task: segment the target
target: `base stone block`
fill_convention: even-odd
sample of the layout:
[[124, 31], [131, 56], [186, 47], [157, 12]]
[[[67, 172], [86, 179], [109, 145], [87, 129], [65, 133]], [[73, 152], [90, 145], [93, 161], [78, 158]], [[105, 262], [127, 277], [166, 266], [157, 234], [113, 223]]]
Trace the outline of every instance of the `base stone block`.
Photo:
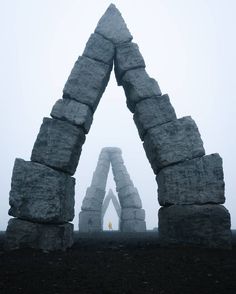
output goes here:
[[101, 212], [95, 211], [81, 211], [79, 214], [79, 231], [82, 232], [98, 232], [102, 231]]
[[170, 102], [169, 96], [167, 94], [155, 97], [143, 100], [136, 104], [135, 110], [133, 118], [139, 133], [141, 140], [143, 140], [145, 135], [149, 129], [156, 126], [161, 125], [174, 120], [177, 119], [174, 109]]
[[232, 245], [232, 236], [230, 228], [230, 215], [226, 208], [221, 205], [173, 205], [168, 207], [162, 207], [159, 211], [158, 215], [159, 219], [159, 232], [160, 240], [163, 245], [177, 245], [183, 246], [187, 245], [214, 248], [230, 249]]
[[205, 155], [205, 152], [200, 134], [196, 124], [193, 119], [189, 116], [187, 116], [156, 127], [149, 129], [144, 139], [144, 147], [146, 154], [155, 174], [156, 174], [163, 168], [172, 164], [191, 159]]
[[5, 247], [8, 250], [12, 250], [24, 248], [31, 248], [44, 250], [48, 251], [59, 250], [65, 250], [73, 245], [73, 224], [68, 223], [59, 225], [53, 225], [33, 223], [15, 218], [10, 219], [6, 232]]
[[41, 127], [32, 151], [31, 160], [51, 167], [62, 171], [72, 175], [74, 174], [80, 157], [82, 146], [85, 140], [85, 135], [83, 130], [65, 121], [58, 120], [49, 118], [44, 118], [43, 123]]
[[42, 223], [64, 223], [73, 220], [74, 216], [74, 193], [75, 179], [64, 173], [52, 169], [46, 166], [37, 163], [26, 161], [22, 159], [16, 159], [14, 164], [9, 202], [11, 207], [9, 211], [9, 215], [30, 221]]
[[205, 204], [209, 203], [216, 204], [222, 204], [225, 202], [224, 189], [225, 184], [224, 183], [223, 175], [222, 160], [219, 154], [212, 154], [203, 157], [185, 161], [162, 169], [156, 177], [158, 185], [158, 199], [161, 206], [166, 206], [174, 204]]
[[120, 226], [120, 230], [123, 232], [145, 232], [146, 230], [146, 223], [145, 221], [137, 220], [124, 220], [126, 221], [121, 221]]

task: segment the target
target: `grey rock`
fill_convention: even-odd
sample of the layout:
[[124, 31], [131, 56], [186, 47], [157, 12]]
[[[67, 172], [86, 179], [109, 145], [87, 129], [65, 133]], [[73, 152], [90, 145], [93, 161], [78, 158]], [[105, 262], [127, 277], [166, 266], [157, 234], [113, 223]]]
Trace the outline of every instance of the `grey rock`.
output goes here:
[[133, 118], [139, 133], [141, 140], [143, 140], [146, 133], [149, 129], [156, 126], [161, 125], [176, 119], [177, 118], [173, 107], [170, 102], [169, 96], [167, 95], [158, 96], [151, 98], [143, 100], [136, 104], [135, 110]]
[[114, 44], [118, 44], [128, 42], [132, 40], [132, 36], [129, 31], [121, 15], [121, 14], [114, 4], [111, 4], [106, 11], [99, 21], [95, 30], [96, 33], [100, 34], [107, 39], [111, 40]]
[[225, 202], [224, 191], [224, 182], [223, 175], [222, 160], [219, 154], [211, 154], [203, 157], [185, 161], [165, 168], [160, 171], [157, 176], [158, 190], [158, 198], [160, 205], [165, 206], [173, 204], [203, 204], [210, 203], [221, 204]]
[[143, 58], [136, 43], [126, 43], [116, 47], [116, 51], [114, 63], [115, 65], [115, 73], [118, 85], [120, 85], [120, 84], [122, 77], [126, 71], [133, 69], [140, 68], [145, 68], [145, 63]]
[[137, 220], [127, 220], [125, 221], [121, 221], [120, 226], [122, 232], [145, 232], [146, 230], [146, 225], [145, 221]]
[[128, 185], [130, 186], [126, 186], [119, 190], [119, 198], [123, 199], [124, 198], [125, 198], [134, 193], [138, 194], [138, 192], [137, 188], [136, 188], [132, 185]]
[[98, 187], [90, 186], [92, 187], [88, 187], [86, 191], [86, 194], [82, 203], [82, 210], [100, 210], [102, 206], [103, 201], [105, 196], [105, 190], [97, 188]]
[[139, 68], [137, 69], [129, 70], [123, 75], [121, 83], [124, 89], [127, 100], [127, 105], [130, 111], [134, 113], [136, 104], [142, 100], [153, 97], [154, 96], [162, 96], [161, 91], [158, 84], [154, 79], [150, 78], [144, 68]]
[[140, 220], [144, 221], [145, 219], [145, 213], [144, 209], [125, 208], [123, 209], [122, 210], [121, 219], [124, 220], [132, 220], [137, 219], [135, 220]]
[[122, 197], [122, 193], [121, 195], [119, 192], [118, 190], [118, 195], [119, 199], [122, 209], [127, 208], [142, 208], [142, 203], [139, 195], [138, 192], [130, 194], [126, 197]]
[[68, 121], [70, 123], [80, 127], [85, 131], [83, 132], [88, 133], [92, 123], [93, 119], [92, 111], [91, 111], [90, 107], [85, 104], [77, 102], [77, 101], [69, 99], [59, 99], [54, 105], [50, 115], [54, 118], [56, 119]]
[[159, 234], [161, 243], [165, 245], [189, 245], [215, 248], [230, 249], [232, 245], [231, 243], [230, 216], [226, 208], [220, 205], [212, 205], [174, 205], [167, 207], [162, 207], [159, 211]]
[[133, 185], [133, 183], [130, 178], [129, 174], [120, 172], [119, 173], [115, 173], [114, 178], [114, 180], [116, 184], [116, 190], [119, 191], [119, 189], [120, 189], [126, 186]]
[[63, 90], [63, 98], [73, 99], [79, 102], [87, 105], [91, 107], [94, 112], [97, 106], [109, 80], [111, 70], [112, 66], [89, 58], [84, 56], [78, 58], [71, 72]]
[[37, 162], [47, 165], [51, 167], [73, 175], [77, 167], [81, 151], [82, 146], [85, 140], [85, 135], [82, 129], [72, 125], [66, 121], [62, 121], [48, 118], [44, 118], [43, 123], [41, 127], [32, 151], [31, 160]]
[[82, 232], [98, 232], [102, 231], [101, 212], [95, 211], [81, 211], [79, 214], [79, 231]]
[[205, 152], [201, 138], [196, 124], [192, 118], [188, 116], [153, 128], [149, 129], [144, 139], [144, 147], [146, 154], [153, 169], [155, 174], [156, 174], [163, 168], [172, 164], [180, 162], [186, 160], [194, 158], [203, 156]]
[[103, 62], [107, 64], [113, 64], [113, 61], [115, 53], [115, 48], [114, 44], [110, 41], [106, 39], [99, 34], [93, 33], [90, 37], [86, 45], [85, 49], [82, 55], [98, 61]]
[[75, 179], [64, 173], [56, 171], [46, 166], [40, 164], [22, 160], [23, 159], [16, 159], [15, 161], [12, 178], [9, 202], [11, 207], [9, 211], [9, 215], [36, 222], [49, 223], [62, 223], [73, 220], [74, 216], [74, 193]]
[[39, 249], [47, 251], [60, 250], [64, 251], [65, 250], [73, 245], [73, 224], [68, 223], [59, 225], [40, 224], [14, 218], [10, 219], [6, 232], [6, 239], [5, 248], [8, 250], [12, 250], [24, 248], [30, 248]]

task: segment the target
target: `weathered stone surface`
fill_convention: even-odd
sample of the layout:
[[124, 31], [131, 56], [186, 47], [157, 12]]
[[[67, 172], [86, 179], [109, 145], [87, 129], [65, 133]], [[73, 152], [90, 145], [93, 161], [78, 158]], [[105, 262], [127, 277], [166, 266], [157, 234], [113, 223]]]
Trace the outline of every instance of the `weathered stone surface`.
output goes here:
[[121, 219], [124, 220], [132, 220], [137, 219], [135, 220], [140, 220], [144, 221], [145, 219], [145, 213], [144, 209], [138, 209], [128, 208], [124, 208], [123, 210], [122, 208]]
[[81, 211], [79, 214], [79, 231], [82, 232], [97, 232], [102, 231], [101, 212], [95, 211]]
[[54, 105], [50, 115], [54, 118], [56, 119], [68, 121], [68, 122], [80, 127], [85, 131], [83, 132], [88, 133], [92, 123], [93, 119], [93, 117], [92, 112], [89, 106], [85, 104], [77, 102], [77, 101], [69, 99], [59, 99]]
[[37, 162], [44, 164], [56, 169], [61, 170], [70, 174], [73, 175], [77, 167], [81, 151], [82, 146], [85, 140], [85, 135], [82, 129], [72, 125], [66, 121], [62, 121], [48, 118], [44, 118], [43, 123], [41, 127], [32, 151], [31, 160]]
[[81, 103], [83, 103], [91, 107], [94, 112], [97, 106], [109, 80], [111, 69], [111, 65], [108, 65], [102, 62], [97, 61], [84, 56], [81, 57], [79, 57], [74, 66], [67, 81], [63, 90], [63, 98], [67, 98], [76, 100]]
[[109, 170], [105, 171], [100, 170], [100, 171], [99, 173], [96, 169], [96, 172], [94, 172], [91, 184], [91, 186], [97, 187], [97, 188], [105, 190], [106, 185], [107, 181], [108, 175]]
[[114, 180], [116, 184], [116, 188], [118, 192], [120, 188], [121, 189], [126, 186], [133, 185], [133, 183], [130, 178], [129, 174], [125, 172], [114, 172]]
[[83, 200], [81, 209], [84, 210], [90, 210], [101, 211], [102, 204], [105, 196], [105, 190], [100, 189], [96, 187], [90, 186], [92, 187], [88, 187], [86, 191], [86, 194]]
[[111, 64], [112, 65], [115, 53], [115, 48], [114, 44], [110, 41], [106, 39], [99, 34], [93, 33], [90, 37], [86, 45], [85, 49], [82, 55], [98, 61], [103, 62], [107, 64]]
[[137, 69], [129, 70], [123, 75], [121, 83], [124, 88], [125, 93], [127, 100], [127, 105], [130, 111], [134, 113], [136, 104], [142, 100], [155, 96], [161, 96], [161, 91], [158, 84], [154, 79], [150, 78], [144, 68], [139, 68]]
[[137, 68], [145, 68], [145, 63], [143, 58], [136, 43], [126, 43], [116, 47], [116, 51], [114, 63], [115, 65], [115, 73], [118, 85], [121, 85], [120, 80], [121, 82], [122, 77], [126, 71]]
[[65, 250], [73, 245], [73, 224], [68, 223], [59, 225], [53, 225], [33, 223], [15, 218], [10, 219], [6, 232], [6, 240], [5, 247], [9, 250], [13, 250], [23, 248], [31, 248], [44, 250], [48, 251], [59, 250]]
[[149, 129], [144, 139], [144, 147], [146, 154], [153, 169], [155, 174], [156, 174], [163, 168], [169, 165], [186, 160], [194, 158], [203, 156], [205, 152], [201, 138], [196, 124], [192, 118], [188, 116], [153, 128]]
[[122, 208], [142, 208], [142, 205], [141, 200], [139, 194], [135, 194], [137, 193], [129, 195], [127, 198], [121, 199], [120, 200], [120, 201]]
[[106, 11], [99, 21], [97, 26], [95, 30], [96, 33], [100, 34], [107, 39], [111, 40], [114, 44], [116, 44], [128, 42], [132, 40], [132, 36], [129, 31], [121, 15], [121, 14], [114, 4], [111, 4]]
[[145, 221], [137, 220], [128, 220], [124, 221], [121, 221], [120, 226], [121, 231], [124, 232], [145, 232], [146, 230], [146, 225]]
[[135, 110], [133, 118], [138, 130], [141, 140], [143, 140], [146, 133], [149, 129], [156, 126], [161, 125], [176, 119], [177, 118], [173, 107], [170, 102], [169, 96], [167, 94], [155, 97], [143, 100], [136, 104]]
[[16, 159], [15, 162], [13, 171], [10, 195], [9, 202], [11, 207], [9, 211], [9, 215], [21, 218], [26, 220], [45, 223], [62, 223], [73, 220], [74, 216], [74, 193], [75, 179], [64, 173], [56, 171], [44, 165], [27, 161], [20, 159]]
[[220, 205], [212, 205], [173, 205], [168, 207], [164, 207], [159, 210], [159, 234], [161, 242], [166, 245], [176, 244], [179, 245], [187, 245], [200, 246], [214, 248], [231, 248], [230, 215], [226, 208]]
[[157, 176], [158, 190], [158, 198], [160, 205], [165, 206], [173, 204], [203, 204], [210, 203], [221, 204], [225, 202], [224, 191], [224, 184], [223, 175], [222, 160], [219, 154], [211, 154], [203, 157], [185, 161], [165, 168], [160, 171]]

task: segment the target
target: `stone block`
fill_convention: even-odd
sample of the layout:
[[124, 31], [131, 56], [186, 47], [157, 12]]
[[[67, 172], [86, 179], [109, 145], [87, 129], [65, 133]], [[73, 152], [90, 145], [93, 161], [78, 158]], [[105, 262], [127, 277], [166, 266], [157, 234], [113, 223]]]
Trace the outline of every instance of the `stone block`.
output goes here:
[[44, 165], [27, 161], [20, 159], [16, 159], [13, 170], [9, 202], [11, 207], [9, 211], [9, 215], [36, 222], [47, 223], [62, 223], [73, 220], [74, 216], [74, 193], [75, 179], [64, 173], [52, 169]]
[[68, 223], [59, 225], [31, 223], [31, 222], [15, 218], [10, 219], [6, 232], [6, 240], [5, 246], [7, 250], [12, 250], [24, 248], [30, 248], [39, 249], [47, 251], [61, 250], [63, 251], [69, 248], [73, 245], [73, 224]]
[[92, 111], [91, 110], [89, 106], [85, 104], [77, 102], [77, 101], [69, 99], [59, 99], [54, 105], [50, 115], [54, 118], [56, 119], [63, 120], [67, 121], [72, 124], [78, 126], [82, 128], [86, 134], [89, 132], [93, 119]]
[[114, 44], [110, 41], [106, 39], [99, 34], [93, 33], [90, 37], [86, 45], [83, 55], [90, 58], [104, 63], [112, 65], [115, 53], [115, 48]]
[[110, 170], [105, 171], [100, 169], [100, 170], [101, 171], [97, 170], [93, 173], [93, 177], [91, 182], [91, 186], [93, 186], [100, 189], [105, 190], [108, 176], [108, 171]]
[[160, 205], [165, 206], [173, 204], [204, 204], [208, 203], [217, 204], [221, 204], [225, 202], [224, 189], [224, 182], [223, 175], [222, 160], [219, 154], [211, 154], [203, 157], [185, 161], [165, 168], [160, 171], [156, 177], [158, 185], [158, 198]]
[[140, 220], [144, 221], [145, 219], [145, 213], [144, 209], [125, 208], [123, 209], [122, 210], [121, 215], [121, 219], [124, 220]]
[[79, 214], [79, 231], [82, 232], [98, 232], [102, 231], [102, 225], [101, 216], [101, 212], [95, 211], [81, 211]]
[[89, 187], [88, 187], [86, 191], [86, 194], [83, 200], [81, 209], [84, 210], [93, 210], [97, 211], [101, 210], [102, 205], [105, 195], [105, 190], [103, 190], [93, 186]]
[[124, 221], [121, 221], [120, 226], [121, 231], [124, 232], [145, 232], [146, 230], [146, 223], [145, 221], [137, 220], [128, 220]]
[[118, 44], [122, 43], [129, 42], [132, 40], [132, 36], [129, 31], [121, 15], [121, 14], [114, 4], [111, 4], [106, 11], [99, 21], [95, 30], [95, 32], [101, 35], [105, 38], [112, 41], [114, 44]]
[[122, 187], [133, 185], [133, 183], [128, 173], [119, 172], [115, 172], [117, 173], [114, 173], [114, 180], [116, 184], [116, 188], [118, 192], [120, 190], [118, 189], [124, 188]]
[[66, 121], [62, 121], [48, 118], [44, 118], [43, 123], [41, 127], [32, 151], [31, 160], [37, 162], [44, 164], [67, 173], [73, 175], [77, 167], [81, 151], [82, 146], [85, 140], [85, 135], [82, 129], [72, 125]]
[[115, 71], [116, 79], [119, 86], [122, 78], [122, 77], [126, 71], [133, 69], [140, 68], [145, 68], [145, 63], [143, 58], [139, 50], [139, 48], [137, 44], [133, 43], [126, 43], [116, 47], [116, 51], [114, 63], [115, 65]]
[[166, 93], [165, 95], [159, 96], [154, 97], [143, 100], [136, 104], [135, 110], [133, 118], [139, 133], [141, 140], [143, 140], [145, 135], [149, 129], [156, 126], [161, 125], [176, 119], [177, 118], [173, 107], [170, 102], [169, 96]]
[[162, 96], [161, 91], [157, 82], [152, 78], [150, 78], [144, 68], [140, 68], [136, 69], [130, 70], [123, 75], [121, 83], [124, 88], [125, 93], [127, 100], [127, 105], [129, 109], [132, 113], [134, 113], [136, 104], [143, 100], [147, 98], [150, 98], [154, 96]]
[[121, 209], [128, 208], [142, 208], [142, 203], [139, 195], [137, 189], [136, 190], [137, 192], [131, 194], [126, 197], [122, 197], [122, 193], [121, 195], [118, 191], [118, 195], [121, 207], [123, 208]]
[[149, 129], [144, 139], [144, 148], [148, 159], [153, 169], [155, 174], [156, 174], [163, 168], [172, 164], [202, 156], [205, 154], [202, 141], [196, 124], [192, 118], [188, 116], [153, 128]]
[[220, 205], [208, 204], [210, 205], [174, 205], [167, 207], [162, 207], [159, 211], [158, 218], [159, 216], [159, 232], [160, 240], [163, 245], [183, 245], [199, 246], [213, 248], [231, 249], [231, 244], [230, 215], [226, 208]]
[[93, 111], [95, 111], [97, 106], [109, 80], [111, 70], [112, 66], [89, 58], [84, 56], [78, 58], [71, 72], [63, 90], [63, 98], [73, 99], [79, 102], [90, 106]]

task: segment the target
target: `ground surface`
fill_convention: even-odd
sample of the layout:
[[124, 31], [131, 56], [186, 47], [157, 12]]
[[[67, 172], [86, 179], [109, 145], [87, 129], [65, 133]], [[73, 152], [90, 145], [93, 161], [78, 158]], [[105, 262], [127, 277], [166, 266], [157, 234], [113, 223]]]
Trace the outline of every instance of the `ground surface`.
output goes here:
[[0, 234], [0, 294], [7, 294], [16, 293], [33, 294], [38, 293], [42, 294], [67, 293], [75, 294], [92, 293], [147, 293], [170, 294], [236, 294], [236, 246], [234, 242], [233, 250], [215, 250], [191, 248], [160, 248], [158, 241], [157, 234], [149, 233], [138, 235], [121, 235], [114, 233], [90, 236], [75, 234], [75, 245], [66, 252], [45, 253], [35, 250], [21, 250], [10, 252], [5, 252], [2, 246], [4, 234]]

